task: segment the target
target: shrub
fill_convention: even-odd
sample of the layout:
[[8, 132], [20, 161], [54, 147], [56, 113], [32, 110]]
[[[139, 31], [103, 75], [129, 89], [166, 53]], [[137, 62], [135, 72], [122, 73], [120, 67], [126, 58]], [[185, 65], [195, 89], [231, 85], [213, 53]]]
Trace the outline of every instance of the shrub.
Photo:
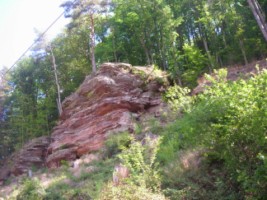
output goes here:
[[156, 161], [156, 157], [160, 140], [160, 138], [155, 139], [151, 139], [147, 136], [143, 141], [145, 144], [142, 145], [142, 143], [138, 141], [133, 141], [128, 149], [124, 149], [122, 153], [118, 155], [118, 156], [125, 167], [126, 166], [130, 171], [130, 176], [128, 179], [129, 182], [136, 185], [143, 186], [146, 188], [149, 188], [155, 191], [159, 189], [160, 183], [160, 179], [158, 171], [158, 165]]
[[147, 137], [141, 142], [133, 140], [129, 147], [124, 149], [118, 156], [123, 164], [124, 166], [128, 168], [130, 172], [130, 177], [126, 178], [116, 186], [109, 182], [104, 188], [101, 193], [100, 199], [103, 200], [114, 200], [121, 199], [130, 200], [155, 199], [161, 200], [165, 199], [164, 195], [160, 194], [160, 179], [157, 162], [156, 161], [156, 156], [158, 149], [160, 138], [154, 139]]
[[266, 71], [259, 75], [248, 80], [239, 80], [235, 82], [225, 82], [225, 71], [218, 71], [215, 78], [210, 77], [213, 85], [205, 90], [203, 94], [199, 95], [192, 106], [191, 111], [186, 113], [182, 118], [177, 120], [174, 124], [166, 128], [162, 142], [159, 158], [164, 163], [170, 162], [181, 149], [195, 148], [200, 147], [207, 149], [207, 160], [212, 158], [211, 162], [220, 161], [229, 178], [235, 183], [234, 190], [239, 190], [244, 199], [264, 199], [267, 195], [267, 167], [266, 163], [267, 149], [267, 100], [266, 95], [267, 91], [267, 73]]
[[105, 143], [106, 149], [106, 153], [108, 157], [110, 157], [120, 152], [121, 152], [122, 149], [128, 146], [129, 146], [131, 139], [132, 141], [132, 136], [127, 132], [121, 132], [123, 133], [118, 133], [110, 136], [106, 141]]
[[190, 91], [191, 90], [187, 88], [183, 88], [177, 85], [175, 85], [173, 86], [168, 88], [168, 89], [164, 95], [163, 97], [166, 102], [170, 104], [173, 110], [178, 111], [183, 111], [188, 112], [191, 110], [191, 106], [193, 101], [193, 98], [189, 96]]
[[56, 200], [54, 199], [61, 200], [66, 200], [70, 197], [75, 193], [74, 188], [72, 188], [69, 184], [62, 182], [57, 182], [49, 186], [46, 190], [46, 195], [44, 199], [47, 200]]
[[42, 187], [39, 181], [40, 180], [34, 179], [25, 179], [22, 185], [22, 189], [20, 193], [18, 194], [17, 199], [18, 200], [26, 200], [24, 199], [31, 200], [43, 200], [45, 196], [45, 191]]
[[201, 50], [197, 47], [194, 45], [185, 44], [183, 47], [184, 55], [180, 56], [180, 62], [183, 63], [183, 71], [182, 75], [183, 83], [187, 85], [188, 86], [193, 87], [196, 85], [196, 81], [199, 76], [209, 64], [208, 65], [208, 60]]
[[246, 198], [262, 198], [267, 195], [266, 191], [267, 185], [267, 171], [265, 158], [267, 150], [267, 142], [266, 138], [267, 128], [267, 100], [266, 96], [267, 80], [267, 73], [266, 71], [258, 76], [250, 79], [246, 81], [242, 80], [232, 83], [226, 83], [220, 81], [212, 87], [206, 90], [204, 94], [200, 96], [200, 100], [196, 108], [196, 112], [200, 118], [199, 123], [203, 123], [201, 132], [206, 133], [204, 143], [211, 149], [219, 153], [221, 159], [225, 160], [225, 165], [232, 175], [232, 178], [239, 182]]

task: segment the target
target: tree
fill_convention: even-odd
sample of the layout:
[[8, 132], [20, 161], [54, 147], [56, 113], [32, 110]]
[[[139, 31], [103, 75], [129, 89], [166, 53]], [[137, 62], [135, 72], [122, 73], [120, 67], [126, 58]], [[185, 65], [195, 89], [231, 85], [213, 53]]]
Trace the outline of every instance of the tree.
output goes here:
[[9, 155], [12, 150], [12, 140], [10, 132], [10, 128], [8, 120], [8, 107], [5, 103], [9, 96], [8, 97], [8, 92], [10, 89], [9, 85], [8, 84], [8, 77], [7, 70], [6, 68], [2, 68], [4, 69], [0, 70], [0, 162], [8, 155]]
[[57, 88], [57, 104], [59, 115], [61, 115], [63, 110], [62, 111], [61, 97], [61, 93], [60, 95], [61, 91], [60, 86], [58, 78], [58, 74], [56, 62], [52, 47], [51, 43], [48, 47], [49, 50], [51, 54], [51, 60], [54, 73], [55, 81]]
[[57, 98], [56, 100], [59, 114], [60, 116], [62, 112], [61, 95], [61, 89], [58, 77], [58, 73], [55, 56], [53, 52], [52, 43], [48, 44], [47, 40], [45, 37], [45, 35], [41, 35], [37, 30], [36, 32], [39, 38], [35, 41], [37, 42], [35, 47], [34, 48], [33, 54], [34, 54], [36, 58], [44, 56], [44, 57], [51, 56], [51, 62], [54, 74], [55, 82], [57, 90]]
[[164, 0], [151, 1], [129, 0], [115, 0], [114, 23], [112, 29], [112, 33], [115, 39], [116, 46], [122, 46], [125, 50], [123, 53], [127, 61], [137, 65], [144, 64], [156, 64], [167, 71], [172, 56], [172, 52], [177, 35], [175, 29], [180, 22], [180, 19], [174, 19], [170, 6], [166, 4]]
[[108, 11], [109, 7], [111, 4], [110, 0], [77, 0], [73, 2], [67, 1], [60, 6], [64, 7], [67, 14], [64, 16], [68, 17], [72, 17], [72, 21], [69, 25], [69, 28], [71, 28], [79, 23], [79, 20], [83, 21], [87, 19], [90, 23], [88, 28], [89, 32], [89, 45], [92, 68], [92, 72], [96, 72], [95, 48], [96, 44], [95, 37], [95, 18], [97, 14], [103, 13]]
[[267, 29], [266, 18], [265, 14], [261, 8], [261, 7], [258, 2], [257, 0], [247, 0], [248, 3], [250, 8], [251, 9], [254, 16], [266, 41], [267, 41]]
[[0, 70], [0, 121], [2, 120], [3, 122], [4, 118], [4, 103], [7, 97], [7, 94], [6, 94], [9, 89], [9, 88], [6, 78], [7, 80], [6, 75], [6, 73], [7, 69], [3, 68], [5, 69]]

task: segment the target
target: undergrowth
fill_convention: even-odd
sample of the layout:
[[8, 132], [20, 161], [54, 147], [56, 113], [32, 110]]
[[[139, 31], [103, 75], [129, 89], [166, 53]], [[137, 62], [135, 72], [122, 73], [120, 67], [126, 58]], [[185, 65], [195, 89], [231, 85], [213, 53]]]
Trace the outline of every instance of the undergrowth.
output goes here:
[[[183, 116], [174, 123], [165, 128], [161, 149], [159, 152], [158, 157], [164, 168], [174, 162], [183, 163], [179, 156], [184, 150], [190, 150], [203, 149], [202, 162], [195, 174], [187, 175], [188, 169], [176, 170], [167, 169], [164, 180], [164, 186], [166, 189], [166, 194], [170, 195], [171, 199], [233, 199], [265, 199], [267, 195], [267, 99], [267, 71], [246, 81], [242, 80], [234, 82], [226, 82], [226, 70], [222, 70], [217, 72], [216, 78], [208, 77], [213, 85], [209, 87], [200, 95], [192, 101], [191, 109], [185, 112]], [[181, 176], [183, 178], [172, 181], [172, 176], [177, 177]]]

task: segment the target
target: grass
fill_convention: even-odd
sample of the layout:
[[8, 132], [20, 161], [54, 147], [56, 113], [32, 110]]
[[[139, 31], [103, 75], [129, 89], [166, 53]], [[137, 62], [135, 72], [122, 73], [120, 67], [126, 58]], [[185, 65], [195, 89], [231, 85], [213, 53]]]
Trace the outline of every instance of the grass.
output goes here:
[[[111, 158], [95, 161], [94, 161], [89, 164], [84, 164], [75, 170], [79, 170], [80, 170], [78, 174], [74, 173], [74, 169], [66, 165], [63, 166], [57, 169], [47, 170], [40, 169], [39, 171], [33, 173], [34, 178], [30, 179], [26, 178], [22, 179], [20, 182], [6, 198], [8, 199], [51, 200], [65, 200], [84, 199], [88, 200], [93, 199], [98, 199], [101, 191], [107, 182], [111, 180], [114, 167], [116, 160], [117, 159]], [[88, 170], [89, 168], [94, 170]], [[12, 183], [10, 183], [11, 188]]]

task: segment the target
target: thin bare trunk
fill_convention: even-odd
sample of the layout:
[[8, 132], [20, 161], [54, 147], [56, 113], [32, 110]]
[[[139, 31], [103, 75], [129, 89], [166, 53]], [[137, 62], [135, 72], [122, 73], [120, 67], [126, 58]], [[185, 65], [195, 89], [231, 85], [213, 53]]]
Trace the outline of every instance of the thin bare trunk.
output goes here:
[[59, 114], [60, 115], [61, 115], [63, 110], [62, 109], [61, 98], [60, 91], [60, 87], [58, 79], [57, 68], [55, 57], [53, 53], [53, 50], [51, 46], [49, 46], [52, 58], [51, 61], [52, 59], [52, 65], [54, 72], [55, 80], [57, 88], [57, 97], [56, 102], [57, 100], [57, 106]]
[[247, 0], [248, 3], [250, 8], [251, 9], [254, 16], [266, 41], [267, 41], [267, 27], [265, 19], [265, 15], [260, 6], [258, 2], [256, 1], [258, 0]]
[[248, 62], [245, 50], [243, 41], [240, 39], [239, 42], [240, 48], [244, 59], [246, 66], [248, 63]]
[[118, 60], [116, 52], [116, 48], [115, 37], [113, 33], [112, 39], [113, 49], [113, 53], [115, 61], [116, 62], [118, 62]]
[[212, 69], [214, 69], [215, 65], [214, 67], [214, 63], [210, 52], [209, 49], [207, 41], [207, 37], [206, 36], [204, 27], [203, 30], [201, 25], [199, 25], [200, 33], [200, 35], [199, 35], [202, 39], [202, 40], [206, 53], [207, 54], [210, 65], [209, 66], [209, 72], [212, 73]]
[[165, 43], [163, 37], [162, 29], [160, 29], [160, 41], [161, 45], [160, 52], [162, 58], [163, 66], [164, 70], [166, 71], [168, 67], [168, 61], [166, 57], [168, 56], [166, 56], [166, 52]]
[[206, 38], [207, 37], [203, 36], [203, 43], [205, 48], [206, 54], [207, 52], [208, 59], [210, 63], [209, 71], [212, 72], [212, 70], [214, 67], [213, 60], [212, 62], [212, 57], [209, 50]]
[[90, 24], [91, 22], [90, 27], [90, 54], [92, 67], [92, 71], [95, 73], [96, 72], [96, 68], [95, 53], [95, 31], [94, 22], [94, 18], [93, 14], [90, 14]]
[[223, 39], [224, 47], [227, 48], [227, 45], [225, 33], [223, 30]]
[[178, 85], [182, 87], [183, 85], [181, 77], [181, 71], [179, 69], [177, 62], [174, 63], [175, 69], [178, 69], [176, 74], [176, 78]]
[[224, 66], [222, 60], [220, 56], [219, 55], [218, 60], [221, 68], [222, 67]]
[[147, 48], [143, 37], [141, 39], [140, 37], [140, 42], [144, 50], [146, 56], [147, 64], [150, 65], [151, 65], [151, 60], [149, 54], [149, 52]]

